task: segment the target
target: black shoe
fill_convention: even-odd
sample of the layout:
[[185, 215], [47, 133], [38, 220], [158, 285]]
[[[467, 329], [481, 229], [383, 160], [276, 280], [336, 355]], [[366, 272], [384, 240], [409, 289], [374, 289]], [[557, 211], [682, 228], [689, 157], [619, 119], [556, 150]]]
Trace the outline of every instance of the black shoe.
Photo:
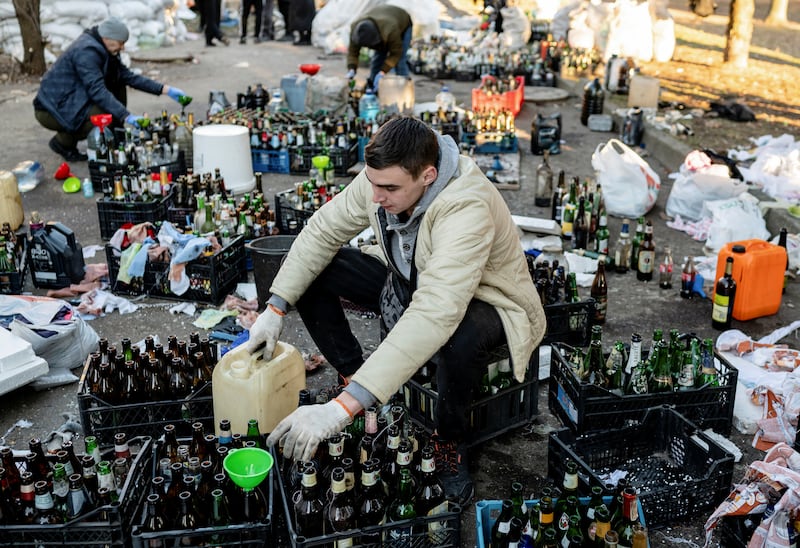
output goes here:
[[468, 468], [468, 449], [467, 444], [443, 440], [434, 433], [429, 442], [433, 444], [437, 471], [444, 487], [446, 498], [453, 503], [459, 504], [462, 508], [469, 504], [474, 496], [474, 486]]
[[260, 37], [256, 36], [255, 38], [254, 36], [254, 43], [258, 44], [262, 42], [262, 39]]
[[70, 162], [87, 161], [89, 157], [84, 153], [79, 152], [77, 148], [73, 149], [68, 149], [64, 147], [57, 141], [56, 137], [53, 137], [49, 142], [49, 148], [56, 153], [62, 156], [66, 161]]
[[241, 37], [239, 41], [240, 44], [246, 44], [246, 37]]
[[216, 47], [216, 44], [212, 42], [206, 42], [206, 47]]

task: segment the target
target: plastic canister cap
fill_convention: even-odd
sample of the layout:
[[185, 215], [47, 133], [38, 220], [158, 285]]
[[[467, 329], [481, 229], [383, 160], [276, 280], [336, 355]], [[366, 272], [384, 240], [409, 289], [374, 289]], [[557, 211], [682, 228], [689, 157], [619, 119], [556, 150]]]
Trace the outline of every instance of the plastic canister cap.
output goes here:
[[739, 244], [732, 246], [732, 252], [735, 253], [744, 253], [747, 251], [746, 250], [745, 246]]

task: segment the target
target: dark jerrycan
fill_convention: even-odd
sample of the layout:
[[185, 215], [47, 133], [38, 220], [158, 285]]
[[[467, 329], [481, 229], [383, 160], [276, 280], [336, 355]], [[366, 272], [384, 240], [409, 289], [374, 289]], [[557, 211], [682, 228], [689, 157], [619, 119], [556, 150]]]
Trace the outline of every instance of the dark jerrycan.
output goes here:
[[37, 288], [62, 288], [70, 285], [80, 283], [84, 276], [85, 265], [81, 247], [77, 242], [73, 231], [61, 223], [57, 222], [50, 222], [46, 224], [32, 222], [30, 226], [31, 232], [28, 248], [28, 261], [31, 271], [33, 284]]

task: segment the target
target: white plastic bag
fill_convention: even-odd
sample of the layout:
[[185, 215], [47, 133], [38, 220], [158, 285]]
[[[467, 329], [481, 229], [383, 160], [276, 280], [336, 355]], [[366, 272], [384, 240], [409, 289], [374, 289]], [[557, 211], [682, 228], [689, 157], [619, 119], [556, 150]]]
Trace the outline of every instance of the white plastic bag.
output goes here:
[[743, 181], [729, 177], [729, 168], [722, 164], [713, 164], [698, 170], [691, 170], [684, 162], [681, 166], [679, 173], [671, 174], [670, 177], [675, 179], [666, 204], [666, 211], [669, 216], [674, 217], [679, 216], [685, 220], [698, 221], [701, 217], [704, 201], [726, 199], [736, 196], [747, 190], [747, 186]]
[[617, 139], [611, 139], [605, 144], [599, 144], [592, 156], [592, 165], [596, 172], [596, 181], [601, 185], [607, 213], [620, 217], [635, 218], [646, 214], [656, 202], [660, 186], [660, 178], [647, 162], [626, 145]]
[[701, 215], [712, 219], [706, 244], [709, 249], [716, 253], [728, 242], [752, 239], [760, 239], [767, 240], [769, 236], [765, 221], [757, 204], [757, 200], [748, 193], [744, 193], [736, 197], [723, 200], [705, 201]]

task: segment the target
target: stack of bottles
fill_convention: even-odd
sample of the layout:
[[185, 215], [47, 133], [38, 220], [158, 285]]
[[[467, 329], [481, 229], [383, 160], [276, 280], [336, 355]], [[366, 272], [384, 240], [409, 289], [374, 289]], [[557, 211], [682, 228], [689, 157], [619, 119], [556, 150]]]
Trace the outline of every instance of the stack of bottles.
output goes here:
[[112, 177], [102, 177], [100, 183], [100, 190], [103, 194], [102, 201], [107, 202], [145, 203], [162, 200], [169, 196], [172, 176], [165, 166], [161, 166], [159, 173], [152, 173], [148, 170], [137, 170], [134, 165], [128, 164], [125, 168], [115, 170]]
[[345, 183], [338, 184], [328, 181], [321, 177], [318, 170], [312, 168], [309, 173], [309, 178], [303, 181], [295, 182], [292, 190], [280, 194], [280, 200], [294, 209], [304, 211], [313, 212], [317, 210], [345, 188]]
[[[232, 434], [230, 423], [227, 419], [220, 419], [220, 437], [206, 433], [202, 422], [193, 422], [191, 438], [179, 441], [174, 423], [163, 426], [163, 436], [158, 444], [156, 471], [150, 482], [150, 489], [145, 501], [144, 520], [141, 526], [142, 532], [158, 532], [176, 530], [193, 530], [204, 527], [219, 527], [241, 523], [263, 523], [271, 513], [266, 492], [268, 480], [252, 489], [246, 490], [235, 485], [223, 467], [223, 461], [230, 450], [246, 447], [266, 448], [256, 418], [249, 421], [246, 435]], [[193, 541], [187, 538], [188, 545], [192, 545]]]
[[[351, 543], [371, 546], [410, 546], [419, 536], [436, 545], [443, 522], [405, 523], [394, 528], [391, 523], [425, 516], [433, 517], [449, 512], [442, 483], [437, 473], [433, 446], [424, 428], [408, 419], [406, 407], [394, 402], [382, 412], [375, 406], [365, 410], [363, 421], [356, 421], [343, 432], [328, 438], [310, 462], [284, 462], [283, 479], [286, 499], [292, 510], [294, 532], [306, 539], [351, 531]], [[306, 389], [300, 393], [300, 405], [311, 403], [310, 393]], [[385, 525], [368, 532], [364, 528]], [[316, 402], [327, 399], [328, 395], [321, 395]]]
[[676, 329], [669, 330], [669, 341], [663, 340], [663, 329], [655, 329], [648, 352], [643, 352], [643, 340], [640, 334], [633, 332], [629, 346], [620, 340], [615, 341], [610, 352], [604, 355], [601, 326], [593, 325], [591, 339], [588, 349], [576, 348], [565, 358], [574, 375], [580, 382], [592, 384], [620, 395], [635, 395], [678, 391], [701, 390], [705, 387], [720, 387], [720, 376], [716, 367], [712, 338], [700, 339], [692, 334], [682, 334]]
[[526, 502], [523, 495], [524, 487], [521, 482], [512, 482], [509, 498], [503, 500], [500, 512], [490, 532], [491, 548], [534, 548], [646, 548], [648, 544], [648, 533], [639, 510], [637, 491], [623, 477], [616, 485], [592, 486], [590, 498], [581, 500], [578, 496], [578, 465], [570, 460], [566, 464], [562, 486], [548, 485], [542, 489], [540, 498]]
[[85, 393], [93, 395], [111, 405], [116, 405], [184, 399], [202, 390], [211, 380], [216, 360], [216, 353], [208, 338], [201, 338], [198, 332], [193, 332], [188, 342], [169, 335], [166, 349], [151, 336], [145, 337], [143, 350], [128, 338], [123, 338], [119, 347], [110, 344], [107, 338], [101, 338], [98, 344], [98, 350], [89, 355], [84, 386]]
[[126, 480], [133, 464], [134, 458], [125, 433], [116, 433], [113, 452], [101, 456], [95, 436], [85, 436], [85, 454], [77, 455], [72, 441], [64, 441], [60, 450], [50, 459], [45, 456], [42, 440], [38, 438], [31, 439], [28, 444], [29, 450], [20, 466], [15, 461], [12, 450], [7, 446], [0, 450], [0, 523], [7, 525], [49, 525], [62, 524], [86, 515], [96, 509], [101, 509], [87, 518], [93, 521], [108, 522], [110, 505], [122, 495]]

